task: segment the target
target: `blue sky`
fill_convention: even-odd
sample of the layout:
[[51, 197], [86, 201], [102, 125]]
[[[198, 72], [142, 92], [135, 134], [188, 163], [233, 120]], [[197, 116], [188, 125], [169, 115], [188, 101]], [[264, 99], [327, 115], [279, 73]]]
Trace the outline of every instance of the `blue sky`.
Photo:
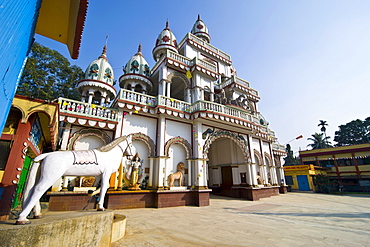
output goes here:
[[[207, 26], [211, 37], [211, 44], [231, 55], [233, 64], [237, 71], [238, 76], [250, 82], [251, 87], [259, 91], [260, 97], [259, 110], [270, 123], [270, 128], [275, 131], [280, 143], [284, 144], [302, 134], [305, 138], [290, 142], [294, 151], [307, 149], [307, 138], [321, 129], [317, 126], [320, 120], [328, 121], [327, 134], [333, 138], [338, 126], [356, 119], [363, 120], [370, 115], [370, 96], [370, 1], [364, 0], [341, 1], [315, 0], [286, 1], [270, 0], [259, 1], [239, 0], [194, 0], [178, 1], [150, 0], [132, 1], [108, 0], [101, 1], [90, 0], [81, 46], [79, 59], [70, 61], [85, 70], [90, 63], [100, 55], [108, 34], [108, 59], [114, 69], [116, 80], [122, 75], [122, 66], [136, 53], [139, 42], [143, 44], [143, 54], [151, 67], [155, 64], [151, 53], [158, 35], [164, 27], [167, 18], [178, 42], [190, 31], [199, 14]], [[44, 37], [36, 36], [36, 41], [58, 51], [68, 58], [67, 47]]]

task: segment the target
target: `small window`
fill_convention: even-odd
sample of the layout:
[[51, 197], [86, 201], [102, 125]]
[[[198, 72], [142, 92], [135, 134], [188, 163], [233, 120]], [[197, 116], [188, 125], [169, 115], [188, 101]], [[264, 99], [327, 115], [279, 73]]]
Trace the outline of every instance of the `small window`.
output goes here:
[[10, 151], [10, 146], [11, 142], [7, 140], [0, 140], [0, 170], [4, 170], [7, 162]]
[[241, 181], [242, 184], [246, 184], [247, 183], [246, 178], [246, 173], [240, 173]]
[[289, 185], [294, 185], [292, 176], [285, 176], [286, 184]]

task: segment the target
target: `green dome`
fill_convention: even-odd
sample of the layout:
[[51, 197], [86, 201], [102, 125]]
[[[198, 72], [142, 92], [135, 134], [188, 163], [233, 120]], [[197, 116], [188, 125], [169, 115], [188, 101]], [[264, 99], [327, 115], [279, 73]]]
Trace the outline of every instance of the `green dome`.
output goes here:
[[94, 60], [87, 68], [85, 72], [85, 79], [87, 79], [101, 81], [110, 85], [113, 86], [114, 81], [114, 77], [113, 70], [111, 66], [108, 61], [106, 54], [106, 46], [104, 46], [102, 54], [100, 55], [98, 59]]

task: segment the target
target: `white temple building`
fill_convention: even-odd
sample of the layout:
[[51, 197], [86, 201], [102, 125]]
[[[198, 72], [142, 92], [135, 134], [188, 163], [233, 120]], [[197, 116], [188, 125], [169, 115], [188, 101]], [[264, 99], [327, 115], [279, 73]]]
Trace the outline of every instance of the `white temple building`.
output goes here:
[[[198, 17], [191, 29], [181, 40], [177, 39], [167, 23], [156, 39], [152, 52], [155, 64], [149, 65], [141, 52], [141, 43], [134, 57], [123, 59], [127, 61], [119, 80], [119, 92], [114, 87], [113, 67], [109, 64], [105, 46], [101, 56], [87, 67], [84, 79], [79, 82], [78, 89], [81, 94], [81, 102], [60, 98], [61, 132], [60, 150], [78, 150], [95, 148], [108, 143], [119, 136], [131, 135], [141, 161], [139, 184], [145, 184], [140, 191], [122, 191], [122, 181], [117, 174], [112, 176], [110, 193], [118, 197], [129, 197], [148, 202], [145, 206], [161, 207], [183, 205], [207, 205], [210, 193], [253, 200], [286, 192], [282, 159], [285, 154], [285, 147], [277, 143], [277, 138], [258, 109], [259, 95], [246, 80], [237, 77], [230, 55], [211, 45], [211, 37], [206, 24]], [[179, 163], [184, 163], [182, 187], [175, 179], [175, 187], [169, 187], [168, 175], [178, 172]], [[110, 208], [129, 208], [118, 203], [106, 202]], [[68, 183], [66, 177], [63, 187]]]

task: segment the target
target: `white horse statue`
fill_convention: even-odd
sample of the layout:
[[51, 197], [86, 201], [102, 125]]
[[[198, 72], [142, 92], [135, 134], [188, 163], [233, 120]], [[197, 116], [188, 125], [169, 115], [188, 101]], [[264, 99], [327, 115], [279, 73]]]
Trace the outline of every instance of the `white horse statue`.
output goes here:
[[[105, 194], [108, 188], [111, 174], [117, 171], [124, 155], [134, 155], [136, 152], [131, 141], [131, 136], [123, 136], [114, 140], [110, 143], [100, 148], [84, 151], [58, 151], [39, 155], [34, 160], [26, 186], [24, 194], [23, 206], [23, 210], [20, 214], [15, 224], [19, 225], [28, 224], [31, 222], [26, 218], [35, 206], [35, 214], [34, 218], [39, 218], [41, 209], [39, 200], [44, 193], [62, 176], [102, 176], [101, 183], [101, 188], [100, 192], [101, 196], [98, 206], [98, 211], [105, 211], [103, 206]], [[35, 186], [36, 175], [40, 165], [41, 174], [38, 182]], [[90, 160], [82, 159], [90, 156]], [[92, 162], [91, 157], [94, 159]]]

